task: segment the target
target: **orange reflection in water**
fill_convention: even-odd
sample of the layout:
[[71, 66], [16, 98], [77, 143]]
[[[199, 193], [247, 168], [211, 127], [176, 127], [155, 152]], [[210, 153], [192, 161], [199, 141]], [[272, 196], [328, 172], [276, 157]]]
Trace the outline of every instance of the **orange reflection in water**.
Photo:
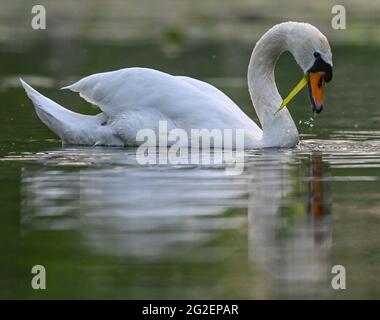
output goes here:
[[327, 213], [326, 209], [324, 205], [324, 198], [323, 175], [323, 165], [322, 158], [321, 154], [316, 154], [312, 156], [311, 166], [310, 187], [309, 212], [311, 214], [315, 217], [318, 217], [322, 215]]

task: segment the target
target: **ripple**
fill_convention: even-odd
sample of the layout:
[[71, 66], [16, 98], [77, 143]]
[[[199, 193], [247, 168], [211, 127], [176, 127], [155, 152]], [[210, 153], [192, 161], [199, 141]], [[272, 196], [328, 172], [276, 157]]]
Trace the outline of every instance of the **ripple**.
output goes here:
[[373, 130], [369, 131], [363, 131], [357, 130], [353, 131], [344, 130], [340, 131], [334, 131], [329, 135], [334, 139], [338, 139], [351, 140], [362, 141], [380, 139], [380, 131]]
[[304, 151], [311, 152], [320, 151], [325, 153], [340, 152], [351, 152], [367, 154], [370, 153], [380, 153], [380, 140], [362, 141], [355, 141], [347, 139], [342, 140], [334, 139], [325, 140], [315, 139], [308, 140], [301, 140], [299, 144], [295, 149], [299, 151]]

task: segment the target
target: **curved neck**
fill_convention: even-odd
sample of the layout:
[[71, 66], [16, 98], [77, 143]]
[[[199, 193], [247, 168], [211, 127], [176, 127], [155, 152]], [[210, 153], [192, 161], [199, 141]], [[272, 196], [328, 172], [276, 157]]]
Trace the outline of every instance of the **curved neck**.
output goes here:
[[248, 85], [251, 98], [263, 130], [263, 140], [276, 140], [278, 145], [278, 139], [285, 139], [290, 136], [298, 138], [298, 132], [292, 119], [290, 114], [286, 108], [275, 114], [281, 104], [282, 100], [276, 85], [274, 71], [276, 63], [280, 55], [285, 51], [289, 50], [287, 42], [287, 31], [285, 27], [281, 27], [281, 25], [277, 25], [264, 34], [262, 38], [257, 43], [252, 53], [248, 69]]

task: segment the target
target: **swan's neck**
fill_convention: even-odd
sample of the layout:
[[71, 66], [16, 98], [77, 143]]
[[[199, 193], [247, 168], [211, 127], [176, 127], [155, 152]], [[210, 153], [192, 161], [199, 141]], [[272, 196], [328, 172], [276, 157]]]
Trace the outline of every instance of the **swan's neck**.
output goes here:
[[285, 146], [292, 143], [296, 139], [298, 142], [298, 132], [290, 114], [286, 108], [275, 114], [281, 104], [282, 100], [276, 85], [274, 71], [276, 63], [279, 57], [284, 51], [291, 50], [287, 44], [287, 32], [282, 28], [277, 27], [269, 30], [257, 43], [252, 53], [248, 70], [248, 85], [251, 98], [263, 130], [263, 143], [269, 146], [273, 143], [273, 146]]

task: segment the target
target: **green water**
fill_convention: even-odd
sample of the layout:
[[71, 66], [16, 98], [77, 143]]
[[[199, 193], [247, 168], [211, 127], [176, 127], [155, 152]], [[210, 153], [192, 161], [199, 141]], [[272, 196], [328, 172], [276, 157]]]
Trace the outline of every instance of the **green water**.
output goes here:
[[[134, 149], [96, 148], [62, 148], [59, 140], [40, 122], [16, 79], [21, 75], [43, 93], [77, 112], [92, 113], [98, 112], [73, 93], [57, 90], [62, 86], [91, 73], [131, 66], [144, 66], [206, 80], [223, 90], [250, 116], [256, 120], [245, 82], [246, 70], [252, 46], [242, 42], [202, 41], [185, 42], [178, 46], [156, 42], [102, 43], [73, 40], [64, 44], [41, 42], [15, 46], [0, 45], [1, 77], [0, 140], [0, 298], [315, 298], [380, 298], [380, 281], [378, 276], [380, 265], [380, 111], [377, 98], [380, 87], [378, 77], [380, 48], [368, 46], [333, 46], [335, 68], [333, 82], [328, 84], [325, 110], [310, 122], [312, 115], [306, 90], [296, 98], [290, 108], [303, 140], [297, 148], [282, 150], [255, 150], [245, 153], [244, 173], [228, 177], [220, 166], [140, 166], [136, 162]], [[288, 54], [280, 58], [276, 73], [277, 81], [283, 96], [299, 80], [301, 72]], [[45, 266], [47, 275], [47, 290], [34, 291], [31, 286], [31, 267], [38, 264]], [[332, 265], [344, 265], [347, 273], [347, 290], [332, 290]]]

